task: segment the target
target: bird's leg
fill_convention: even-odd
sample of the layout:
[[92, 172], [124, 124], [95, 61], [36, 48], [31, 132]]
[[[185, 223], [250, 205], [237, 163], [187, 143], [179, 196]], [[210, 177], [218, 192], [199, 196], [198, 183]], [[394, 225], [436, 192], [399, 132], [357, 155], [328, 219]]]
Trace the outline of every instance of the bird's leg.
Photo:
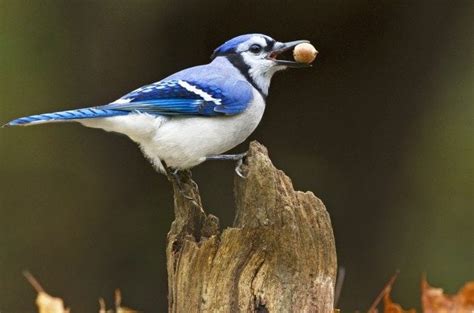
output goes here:
[[185, 193], [181, 179], [179, 174], [179, 170], [177, 169], [173, 169], [169, 170], [170, 175], [172, 175], [177, 184], [178, 189], [181, 195], [185, 198], [189, 200], [193, 200], [194, 202], [194, 198], [190, 196]]
[[215, 155], [207, 156], [205, 161], [210, 160], [228, 160], [237, 161], [237, 164], [235, 168], [235, 171], [238, 176], [242, 178], [247, 178], [242, 174], [241, 169], [241, 165], [242, 167], [244, 157], [247, 155], [247, 151], [243, 153], [237, 154], [227, 154]]
[[206, 160], [227, 160], [238, 161], [243, 159], [247, 154], [247, 152], [243, 152], [245, 153], [235, 154], [229, 154], [211, 155], [206, 157]]

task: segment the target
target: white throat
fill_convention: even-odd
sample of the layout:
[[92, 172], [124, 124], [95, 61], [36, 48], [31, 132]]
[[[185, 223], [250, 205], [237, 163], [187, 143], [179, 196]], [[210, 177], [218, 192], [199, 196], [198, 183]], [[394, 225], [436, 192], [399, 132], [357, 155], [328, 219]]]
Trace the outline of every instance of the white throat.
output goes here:
[[282, 70], [286, 67], [282, 66], [277, 66], [270, 60], [257, 60], [243, 53], [243, 61], [249, 66], [248, 73], [250, 77], [263, 94], [267, 96], [271, 81], [272, 76], [278, 71]]

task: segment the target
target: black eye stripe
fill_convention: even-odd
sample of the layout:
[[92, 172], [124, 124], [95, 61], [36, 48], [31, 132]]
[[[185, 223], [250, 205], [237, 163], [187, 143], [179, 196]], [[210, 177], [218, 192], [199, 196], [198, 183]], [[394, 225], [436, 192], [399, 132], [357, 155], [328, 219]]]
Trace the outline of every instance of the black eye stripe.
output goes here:
[[267, 52], [272, 50], [275, 44], [275, 41], [266, 37], [264, 38], [266, 42], [266, 47], [264, 48], [265, 52], [266, 50]]

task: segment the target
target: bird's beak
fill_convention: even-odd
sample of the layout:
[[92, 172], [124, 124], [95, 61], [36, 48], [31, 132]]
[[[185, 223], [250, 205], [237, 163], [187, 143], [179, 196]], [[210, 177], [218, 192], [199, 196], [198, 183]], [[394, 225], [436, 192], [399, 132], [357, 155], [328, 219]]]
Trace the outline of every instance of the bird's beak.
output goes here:
[[276, 43], [271, 51], [268, 56], [268, 58], [272, 60], [278, 65], [282, 65], [288, 67], [296, 68], [300, 68], [311, 67], [311, 65], [306, 63], [301, 63], [289, 60], [287, 60], [277, 59], [278, 56], [284, 52], [288, 51], [293, 48], [297, 45], [303, 43], [309, 43], [309, 41], [307, 40], [295, 40], [297, 41], [292, 41], [283, 43], [279, 42]]

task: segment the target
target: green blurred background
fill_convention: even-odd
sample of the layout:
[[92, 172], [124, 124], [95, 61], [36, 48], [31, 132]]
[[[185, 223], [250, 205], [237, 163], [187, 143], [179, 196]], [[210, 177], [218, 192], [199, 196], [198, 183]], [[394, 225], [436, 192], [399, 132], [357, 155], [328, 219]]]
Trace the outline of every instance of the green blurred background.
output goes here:
[[[104, 104], [131, 90], [186, 67], [207, 62], [213, 49], [232, 36], [249, 32], [263, 32], [279, 40], [310, 39], [320, 52], [313, 69], [282, 72], [273, 79], [265, 117], [253, 137], [268, 146], [274, 163], [291, 176], [297, 189], [314, 191], [327, 205], [335, 230], [339, 263], [348, 270], [339, 306], [347, 312], [366, 308], [395, 269], [402, 270], [393, 295], [406, 306], [419, 306], [419, 276], [425, 271], [430, 281], [453, 293], [467, 280], [474, 278], [474, 91], [474, 1], [225, 1], [221, 0], [179, 1], [14, 1], [0, 0], [0, 122], [25, 115]], [[97, 298], [104, 295], [110, 304], [114, 288], [121, 287], [127, 305], [149, 313], [166, 311], [165, 237], [173, 217], [171, 189], [165, 178], [155, 173], [133, 143], [124, 137], [68, 123], [35, 127], [0, 129], [0, 312], [32, 312], [34, 292], [20, 274], [27, 267], [52, 294], [63, 297], [75, 312], [97, 312]], [[201, 165], [194, 172], [207, 210], [220, 217], [224, 226], [231, 225], [234, 209], [232, 194], [233, 164], [214, 162]], [[246, 144], [235, 150], [244, 151]]]

